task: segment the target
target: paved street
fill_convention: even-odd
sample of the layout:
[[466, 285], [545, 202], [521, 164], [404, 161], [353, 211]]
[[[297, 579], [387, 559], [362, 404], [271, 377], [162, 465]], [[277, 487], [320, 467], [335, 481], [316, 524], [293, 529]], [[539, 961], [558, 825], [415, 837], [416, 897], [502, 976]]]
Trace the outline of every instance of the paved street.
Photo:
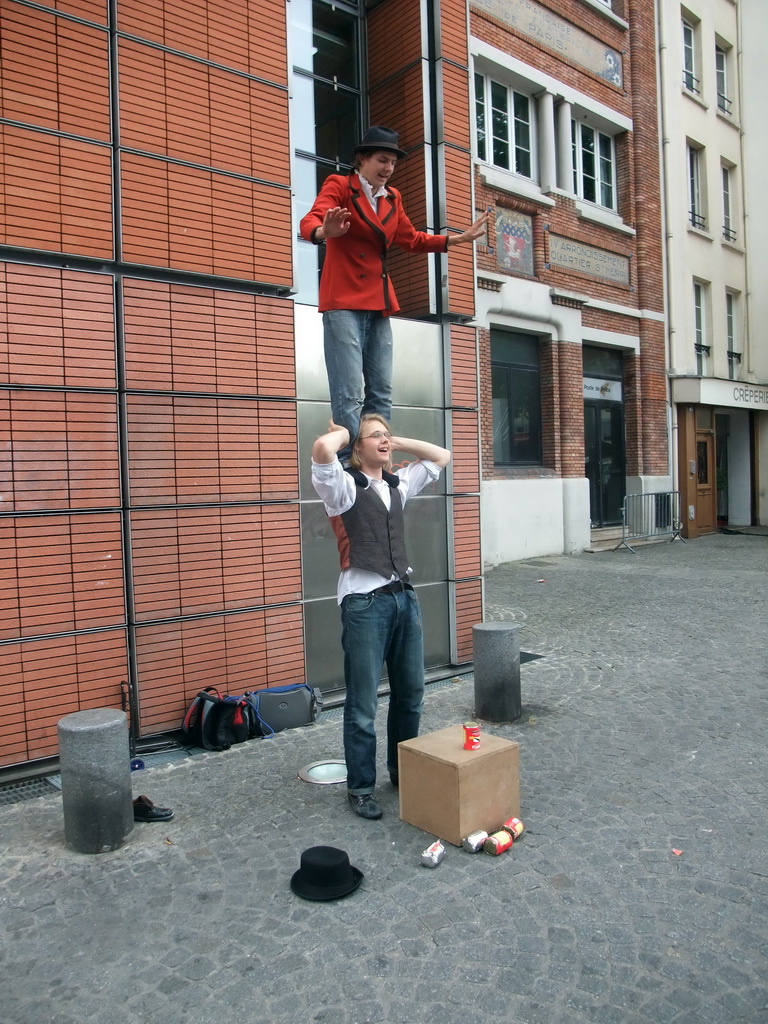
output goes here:
[[[5, 1024], [306, 1024], [453, 1024], [496, 1020], [527, 1024], [757, 1024], [768, 1021], [768, 715], [766, 711], [767, 536], [717, 534], [687, 543], [662, 543], [627, 552], [540, 558], [499, 567], [486, 577], [487, 619], [523, 622], [522, 649], [544, 656], [522, 666], [524, 716], [510, 725], [483, 728], [520, 742], [523, 836], [503, 857], [474, 856], [454, 847], [435, 871], [419, 865], [430, 837], [398, 819], [396, 790], [381, 786], [385, 817], [377, 823], [357, 819], [347, 809], [343, 786], [312, 786], [297, 779], [297, 769], [311, 761], [341, 755], [341, 714], [324, 714], [316, 725], [214, 754], [187, 755], [134, 774], [134, 789], [177, 811], [170, 825], [138, 825], [121, 851], [88, 858], [63, 848], [61, 797], [56, 793], [0, 806], [0, 1020]], [[288, 886], [303, 848], [320, 844], [341, 846], [366, 876], [359, 891], [339, 902], [311, 903], [295, 897]], [[473, 710], [473, 677], [465, 675], [428, 687], [423, 732], [462, 722]]]

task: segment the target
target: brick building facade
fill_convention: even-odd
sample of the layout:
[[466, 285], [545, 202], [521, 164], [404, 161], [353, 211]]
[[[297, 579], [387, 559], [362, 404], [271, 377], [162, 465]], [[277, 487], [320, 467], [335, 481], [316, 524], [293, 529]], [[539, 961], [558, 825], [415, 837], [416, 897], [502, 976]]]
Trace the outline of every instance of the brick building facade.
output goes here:
[[[309, 449], [329, 417], [316, 314], [299, 293], [311, 281], [296, 234], [306, 161], [315, 160], [319, 177], [347, 163], [365, 119], [396, 124], [407, 152], [398, 178], [416, 226], [436, 231], [472, 221], [465, 10], [461, 3], [422, 15], [413, 3], [389, 0], [366, 11], [361, 4], [136, 0], [6, 0], [1, 9], [0, 375], [0, 566], [0, 765], [15, 765], [55, 756], [57, 718], [82, 708], [126, 706], [137, 741], [177, 728], [189, 699], [206, 683], [231, 692], [307, 679], [331, 689], [342, 679], [335, 586], [338, 563], [332, 537], [308, 481]], [[397, 261], [398, 290], [408, 319], [398, 323], [400, 424], [456, 449], [455, 463], [438, 490], [419, 498], [429, 515], [415, 516], [410, 544], [423, 553], [418, 578], [427, 630], [427, 665], [437, 667], [471, 659], [471, 625], [481, 619], [475, 333], [461, 325], [473, 312], [473, 256]], [[408, 364], [436, 368], [415, 392], [408, 380]], [[437, 119], [437, 89], [452, 95]]]
[[[342, 679], [334, 589], [338, 562], [330, 530], [309, 482], [308, 451], [329, 417], [316, 291], [316, 254], [297, 238], [297, 222], [325, 174], [346, 167], [364, 123], [395, 126], [406, 153], [395, 176], [416, 227], [434, 232], [464, 229], [480, 209], [493, 210], [488, 244], [427, 258], [396, 254], [391, 261], [402, 312], [395, 326], [394, 422], [399, 432], [451, 446], [453, 464], [407, 525], [425, 621], [427, 667], [439, 670], [471, 660], [472, 625], [482, 619], [482, 562], [578, 548], [590, 539], [590, 486], [599, 499], [616, 481], [585, 478], [585, 409], [595, 420], [591, 443], [604, 441], [600, 416], [621, 440], [621, 489], [655, 489], [667, 472], [653, 20], [640, 0], [443, 0], [439, 3], [284, 0], [50, 0], [4, 0], [0, 28], [0, 281], [0, 567], [0, 767], [54, 757], [58, 717], [83, 708], [125, 706], [137, 742], [176, 729], [195, 690], [210, 683], [230, 692], [306, 679], [332, 691]], [[585, 404], [585, 368], [605, 393]]]
[[591, 542], [591, 529], [619, 524], [624, 494], [670, 488], [667, 432], [661, 210], [653, 5], [627, 0], [560, 0], [548, 2], [469, 0], [474, 86], [475, 205], [493, 211], [495, 231], [479, 255], [477, 313], [482, 402], [483, 554], [489, 564], [534, 554], [581, 550]]

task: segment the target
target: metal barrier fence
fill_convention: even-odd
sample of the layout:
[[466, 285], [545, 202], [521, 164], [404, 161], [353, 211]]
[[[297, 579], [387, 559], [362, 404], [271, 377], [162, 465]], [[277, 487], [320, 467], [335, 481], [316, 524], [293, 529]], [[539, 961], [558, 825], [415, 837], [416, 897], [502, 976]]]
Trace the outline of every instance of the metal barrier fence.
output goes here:
[[685, 543], [682, 533], [682, 522], [680, 516], [680, 493], [676, 491], [668, 492], [635, 493], [626, 495], [622, 509], [622, 540], [613, 550], [617, 550], [623, 546], [635, 553], [628, 541], [648, 540], [671, 534], [670, 541], [679, 537]]

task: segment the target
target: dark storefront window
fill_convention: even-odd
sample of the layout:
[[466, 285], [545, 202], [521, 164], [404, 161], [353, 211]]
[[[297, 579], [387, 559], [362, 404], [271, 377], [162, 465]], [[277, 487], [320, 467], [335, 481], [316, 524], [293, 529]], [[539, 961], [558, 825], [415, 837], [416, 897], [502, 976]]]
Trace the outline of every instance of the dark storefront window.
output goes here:
[[521, 466], [541, 465], [542, 445], [539, 340], [534, 336], [515, 332], [491, 331], [491, 361], [494, 461], [496, 465]]
[[606, 378], [621, 380], [623, 364], [621, 351], [615, 349], [601, 348], [584, 345], [582, 350], [583, 370], [585, 377]]

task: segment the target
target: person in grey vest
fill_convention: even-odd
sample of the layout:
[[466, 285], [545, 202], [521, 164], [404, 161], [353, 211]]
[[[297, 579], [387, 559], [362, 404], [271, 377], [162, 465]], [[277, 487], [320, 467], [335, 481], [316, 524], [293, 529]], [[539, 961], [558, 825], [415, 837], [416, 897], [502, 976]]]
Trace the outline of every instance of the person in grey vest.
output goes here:
[[[429, 442], [392, 436], [387, 421], [373, 414], [363, 416], [352, 448], [349, 467], [343, 468], [336, 454], [350, 444], [348, 429], [331, 422], [328, 432], [315, 441], [312, 453], [312, 483], [324, 505], [337, 539], [341, 563], [336, 596], [341, 609], [346, 693], [343, 730], [349, 806], [363, 818], [381, 818], [382, 811], [374, 796], [376, 780], [376, 744], [375, 721], [379, 680], [386, 663], [391, 693], [387, 721], [387, 766], [393, 785], [398, 786], [397, 744], [418, 735], [424, 690], [422, 621], [418, 599], [408, 577], [411, 571], [405, 545], [403, 510], [405, 503], [437, 479], [451, 457], [450, 451]], [[391, 473], [391, 453], [396, 450], [416, 457], [396, 473]]]

